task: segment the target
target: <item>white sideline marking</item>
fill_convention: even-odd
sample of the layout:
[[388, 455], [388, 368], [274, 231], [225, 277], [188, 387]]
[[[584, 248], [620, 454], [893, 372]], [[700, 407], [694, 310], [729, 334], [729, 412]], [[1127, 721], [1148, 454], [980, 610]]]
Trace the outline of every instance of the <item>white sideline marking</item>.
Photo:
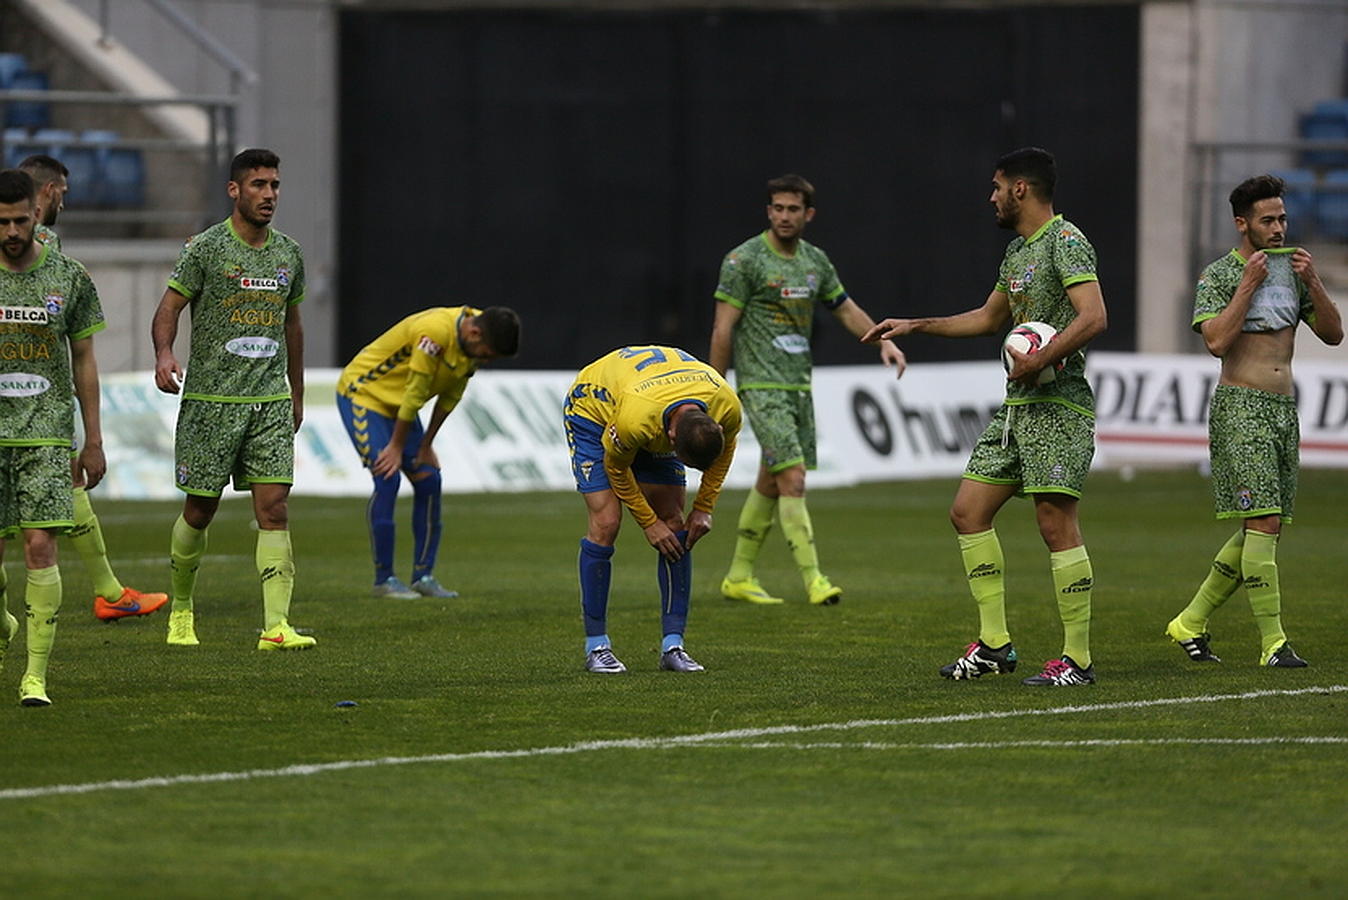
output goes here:
[[839, 750], [853, 749], [912, 750], [996, 749], [1046, 747], [1051, 748], [1102, 747], [1146, 745], [1209, 745], [1348, 744], [1348, 737], [1334, 736], [1309, 736], [1299, 737], [1273, 736], [1260, 738], [1176, 738], [1140, 739], [1037, 740], [974, 742], [901, 743], [879, 742], [801, 742], [705, 743], [698, 746], [722, 748], [810, 750], [816, 749]]
[[[0, 801], [181, 785], [241, 781], [262, 778], [305, 776], [338, 771], [426, 763], [439, 763], [568, 755], [615, 749], [660, 749], [782, 735], [912, 725], [942, 724], [1022, 717], [1047, 716], [1239, 700], [1348, 692], [1348, 685], [1331, 685], [1297, 689], [1259, 690], [1235, 694], [1204, 695], [1078, 705], [1050, 708], [1008, 710], [896, 719], [872, 719], [809, 725], [790, 725], [741, 729], [659, 738], [631, 738], [581, 742], [562, 746], [436, 754], [292, 765], [279, 768], [155, 777], [139, 779], [52, 785], [0, 790]], [[979, 744], [892, 745], [940, 749], [958, 749], [983, 747], [1100, 745], [1123, 744], [1130, 741], [1092, 741], [1003, 742]], [[1328, 739], [1306, 738], [1304, 742], [1340, 742], [1337, 738]], [[1278, 739], [1230, 739], [1231, 743]], [[1166, 738], [1135, 743], [1167, 743]], [[801, 744], [804, 749], [822, 745]], [[776, 744], [763, 744], [754, 746], [791, 746]], [[865, 744], [848, 744], [839, 746], [857, 747]]]

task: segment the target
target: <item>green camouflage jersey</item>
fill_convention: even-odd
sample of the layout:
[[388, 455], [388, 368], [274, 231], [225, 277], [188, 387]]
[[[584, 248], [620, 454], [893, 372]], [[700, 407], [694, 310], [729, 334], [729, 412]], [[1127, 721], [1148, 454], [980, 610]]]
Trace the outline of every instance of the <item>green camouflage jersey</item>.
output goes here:
[[772, 248], [766, 231], [735, 247], [723, 260], [715, 298], [741, 310], [743, 314], [736, 327], [732, 344], [737, 390], [762, 389], [810, 390], [812, 368], [810, 340], [816, 303], [832, 311], [849, 298], [825, 252], [801, 239], [793, 257], [783, 257]]
[[[1296, 247], [1266, 249], [1268, 273], [1253, 295], [1242, 328], [1242, 332], [1270, 332], [1297, 326], [1300, 320], [1314, 325], [1314, 309], [1308, 288], [1292, 270], [1290, 261]], [[1208, 265], [1201, 274], [1197, 287], [1192, 325], [1195, 331], [1201, 331], [1201, 323], [1219, 315], [1229, 304], [1243, 276], [1246, 259], [1234, 248], [1228, 254]]]
[[182, 251], [167, 286], [190, 300], [192, 323], [191, 346], [183, 392], [185, 398], [223, 402], [254, 403], [289, 398], [285, 328], [289, 307], [302, 301], [304, 294], [304, 268], [300, 248], [294, 240], [272, 227], [265, 245], [258, 249], [242, 241], [228, 219], [189, 239]]
[[37, 224], [34, 231], [34, 239], [59, 252], [62, 250], [61, 243], [59, 236], [54, 230], [45, 225]]
[[36, 262], [22, 273], [0, 267], [0, 446], [70, 446], [73, 434], [74, 404], [73, 377], [69, 342], [86, 338], [106, 327], [99, 299], [86, 269], [78, 262], [44, 245]]
[[[1082, 231], [1056, 214], [1029, 238], [1018, 236], [1006, 248], [995, 289], [1008, 295], [1013, 326], [1030, 321], [1044, 322], [1061, 332], [1076, 318], [1076, 312], [1067, 295], [1067, 289], [1077, 284], [1097, 281], [1095, 251]], [[1069, 356], [1053, 381], [1043, 385], [1027, 386], [1008, 381], [1006, 404], [1013, 405], [1041, 402], [1059, 403], [1090, 416], [1094, 416], [1094, 396], [1085, 376], [1085, 352], [1081, 350]]]

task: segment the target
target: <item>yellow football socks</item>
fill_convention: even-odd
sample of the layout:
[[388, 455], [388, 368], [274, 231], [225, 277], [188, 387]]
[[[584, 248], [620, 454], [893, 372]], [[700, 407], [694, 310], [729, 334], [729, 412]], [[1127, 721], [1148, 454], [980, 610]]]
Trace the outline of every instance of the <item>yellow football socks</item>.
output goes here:
[[170, 561], [171, 573], [171, 595], [173, 611], [190, 610], [193, 606], [193, 593], [200, 561], [207, 547], [207, 530], [192, 528], [180, 514], [174, 524], [172, 532]]
[[1093, 585], [1093, 569], [1085, 547], [1080, 546], [1050, 553], [1051, 570], [1061, 619], [1064, 629], [1064, 655], [1069, 656], [1082, 669], [1091, 665], [1090, 641], [1091, 601]]
[[781, 496], [778, 501], [778, 510], [783, 533], [807, 590], [820, 574], [811, 521], [804, 497], [793, 497]]
[[293, 590], [295, 571], [292, 548], [288, 530], [260, 530], [258, 534], [256, 549], [256, 563], [262, 585], [264, 612], [264, 627], [269, 630], [287, 619]]
[[738, 535], [731, 564], [725, 579], [732, 581], [741, 581], [752, 577], [757, 556], [771, 528], [778, 501], [762, 494], [755, 489], [751, 489], [738, 519]]
[[1278, 535], [1247, 529], [1244, 534], [1241, 568], [1248, 598], [1261, 638], [1262, 657], [1266, 657], [1286, 641], [1280, 618], [1280, 591], [1276, 552]]
[[44, 681], [55, 636], [57, 616], [62, 597], [62, 579], [57, 565], [44, 568], [27, 570], [27, 582], [25, 599], [28, 661], [26, 677], [31, 676]]
[[978, 607], [980, 624], [979, 639], [990, 648], [999, 648], [1010, 642], [1005, 610], [1004, 556], [996, 530], [990, 529], [984, 532], [957, 535], [970, 591]]
[[1206, 633], [1209, 619], [1212, 613], [1227, 601], [1242, 582], [1242, 555], [1245, 537], [1243, 528], [1235, 533], [1222, 547], [1214, 558], [1211, 569], [1187, 607], [1179, 614], [1179, 625], [1185, 633], [1182, 637], [1191, 638]]
[[100, 524], [85, 489], [78, 487], [73, 490], [75, 526], [66, 534], [78, 553], [94, 586], [96, 595], [115, 603], [121, 595], [124, 587], [116, 577], [110, 565]]

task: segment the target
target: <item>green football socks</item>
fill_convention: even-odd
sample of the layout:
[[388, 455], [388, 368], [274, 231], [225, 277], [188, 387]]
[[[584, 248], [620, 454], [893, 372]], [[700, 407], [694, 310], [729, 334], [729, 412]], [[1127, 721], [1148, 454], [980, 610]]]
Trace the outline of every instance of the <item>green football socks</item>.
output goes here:
[[1191, 637], [1207, 633], [1209, 619], [1212, 613], [1227, 601], [1242, 582], [1242, 556], [1245, 539], [1244, 529], [1239, 529], [1220, 549], [1213, 561], [1211, 569], [1187, 607], [1179, 614], [1179, 624], [1187, 636]]
[[991, 529], [983, 532], [957, 535], [971, 594], [978, 607], [980, 623], [979, 639], [989, 648], [999, 648], [1010, 642], [1005, 610], [1004, 556], [996, 531]]
[[1286, 641], [1280, 618], [1280, 591], [1276, 552], [1278, 535], [1247, 529], [1244, 533], [1244, 542], [1241, 557], [1241, 569], [1248, 598], [1261, 639], [1262, 657], [1266, 657]]
[[271, 629], [286, 620], [293, 591], [295, 570], [292, 548], [288, 530], [260, 530], [258, 534], [256, 549], [256, 563], [262, 585], [265, 629]]
[[114, 574], [110, 565], [100, 524], [85, 488], [78, 487], [73, 490], [75, 526], [66, 534], [78, 553], [93, 583], [96, 595], [115, 603], [121, 595], [124, 587]]
[[1064, 655], [1069, 656], [1081, 669], [1091, 666], [1090, 640], [1091, 600], [1093, 585], [1093, 569], [1085, 547], [1080, 546], [1050, 553], [1052, 576], [1061, 619], [1064, 629]]
[[820, 574], [811, 521], [804, 497], [793, 497], [781, 496], [778, 502], [778, 508], [782, 530], [807, 589]]
[[57, 616], [62, 597], [62, 584], [60, 572], [56, 565], [44, 568], [27, 570], [27, 581], [25, 597], [28, 659], [26, 676], [45, 680], [49, 659], [55, 636]]
[[725, 579], [732, 581], [741, 581], [752, 577], [757, 556], [771, 528], [778, 500], [762, 494], [755, 489], [751, 489], [738, 519], [738, 534], [730, 567]]
[[207, 547], [207, 530], [192, 528], [180, 514], [173, 527], [170, 558], [172, 611], [191, 610], [193, 606], [193, 593], [200, 561]]

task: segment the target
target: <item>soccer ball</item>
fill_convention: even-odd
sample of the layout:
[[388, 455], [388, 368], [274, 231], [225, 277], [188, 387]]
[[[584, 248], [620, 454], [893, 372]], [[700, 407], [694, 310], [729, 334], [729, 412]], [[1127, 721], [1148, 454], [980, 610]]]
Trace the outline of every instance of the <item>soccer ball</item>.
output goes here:
[[[1033, 354], [1045, 346], [1056, 337], [1056, 329], [1043, 322], [1032, 321], [1019, 324], [1013, 328], [1004, 340], [1001, 354], [1004, 368], [1009, 375], [1014, 361], [1007, 349], [1012, 348], [1022, 353]], [[1037, 384], [1042, 385], [1055, 381], [1057, 371], [1063, 369], [1063, 362], [1059, 361], [1055, 366], [1045, 368], [1040, 371]]]

